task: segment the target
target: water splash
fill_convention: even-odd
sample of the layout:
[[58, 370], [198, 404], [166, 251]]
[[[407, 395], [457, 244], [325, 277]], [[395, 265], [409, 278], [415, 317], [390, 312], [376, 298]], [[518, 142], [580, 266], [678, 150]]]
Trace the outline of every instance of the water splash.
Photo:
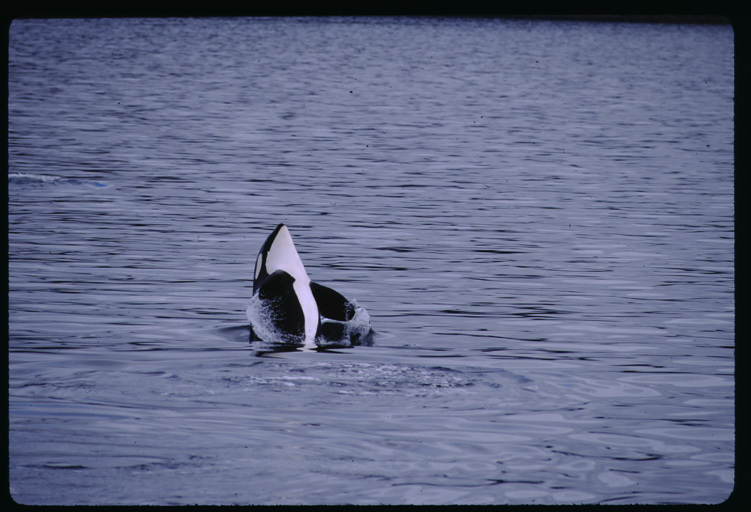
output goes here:
[[[355, 313], [349, 321], [340, 321], [322, 317], [322, 325], [329, 327], [324, 330], [328, 333], [337, 332], [336, 337], [319, 335], [315, 341], [318, 348], [349, 347], [360, 345], [372, 346], [375, 334], [371, 326], [369, 313], [364, 307], [359, 306], [354, 299], [351, 303], [354, 307]], [[246, 310], [246, 314], [255, 335], [266, 343], [275, 346], [297, 347], [303, 345], [302, 339], [298, 341], [295, 337], [281, 331], [272, 322], [268, 304], [255, 295], [251, 298]]]

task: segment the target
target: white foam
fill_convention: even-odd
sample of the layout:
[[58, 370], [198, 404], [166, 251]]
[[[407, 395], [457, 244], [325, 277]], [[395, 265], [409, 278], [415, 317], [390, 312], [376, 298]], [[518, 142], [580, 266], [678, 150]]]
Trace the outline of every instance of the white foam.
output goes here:
[[96, 181], [84, 181], [74, 178], [64, 178], [46, 175], [32, 174], [17, 172], [8, 174], [8, 181], [9, 185], [24, 186], [29, 186], [33, 188], [46, 185], [61, 185], [65, 184], [76, 185], [84, 185], [96, 187], [106, 187], [106, 184]]
[[9, 183], [16, 184], [28, 184], [33, 185], [65, 181], [61, 178], [51, 176], [31, 174], [18, 172], [14, 174], [8, 174]]
[[348, 346], [352, 344], [352, 334], [359, 334], [354, 339], [361, 339], [369, 333], [371, 329], [370, 318], [369, 314], [365, 308], [357, 305], [356, 301], [352, 300], [351, 303], [355, 309], [355, 314], [348, 322], [322, 318], [322, 323], [336, 323], [344, 325], [342, 339], [338, 340], [327, 340], [321, 337], [317, 338], [317, 344], [320, 346], [334, 345], [339, 346], [343, 345]]
[[247, 317], [256, 335], [264, 341], [271, 343], [285, 343], [285, 338], [284, 333], [279, 330], [270, 320], [270, 315], [268, 309], [258, 295], [254, 295], [251, 299], [246, 310]]

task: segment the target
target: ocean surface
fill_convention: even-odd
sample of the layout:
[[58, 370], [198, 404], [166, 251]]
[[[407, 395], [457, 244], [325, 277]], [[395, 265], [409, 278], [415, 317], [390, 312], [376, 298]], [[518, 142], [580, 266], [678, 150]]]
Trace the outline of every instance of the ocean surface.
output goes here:
[[[50, 505], [291, 504], [425, 504], [720, 503], [733, 492], [735, 470], [733, 140], [734, 34], [729, 25], [383, 17], [379, 18], [63, 19], [12, 21], [9, 34], [8, 312], [9, 326], [9, 492], [18, 503]], [[256, 253], [278, 222], [287, 223], [310, 277], [366, 307], [377, 335], [374, 346], [320, 351], [265, 351], [248, 341], [248, 308]]]

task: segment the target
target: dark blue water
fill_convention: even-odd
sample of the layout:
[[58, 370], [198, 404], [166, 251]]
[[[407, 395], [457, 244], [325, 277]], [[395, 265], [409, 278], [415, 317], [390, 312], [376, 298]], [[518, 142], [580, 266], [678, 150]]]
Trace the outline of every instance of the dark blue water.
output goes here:
[[[9, 29], [9, 467], [11, 496], [24, 504], [294, 504], [718, 503], [726, 499], [734, 487], [733, 34], [729, 26], [391, 18], [16, 20]], [[378, 333], [374, 346], [319, 352], [265, 353], [247, 342], [247, 316], [256, 252], [279, 222], [288, 224], [309, 275], [365, 306]]]

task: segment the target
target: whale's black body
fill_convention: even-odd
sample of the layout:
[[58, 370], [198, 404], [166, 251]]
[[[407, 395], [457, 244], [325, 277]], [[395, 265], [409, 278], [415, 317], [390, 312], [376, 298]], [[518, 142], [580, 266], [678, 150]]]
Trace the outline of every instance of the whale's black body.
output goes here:
[[253, 319], [249, 311], [251, 341], [259, 340], [307, 347], [341, 345], [371, 345], [374, 333], [369, 325], [367, 313], [335, 290], [311, 281], [295, 248], [288, 230], [284, 224], [279, 224], [269, 236], [258, 253], [254, 277], [253, 296], [257, 310]]

